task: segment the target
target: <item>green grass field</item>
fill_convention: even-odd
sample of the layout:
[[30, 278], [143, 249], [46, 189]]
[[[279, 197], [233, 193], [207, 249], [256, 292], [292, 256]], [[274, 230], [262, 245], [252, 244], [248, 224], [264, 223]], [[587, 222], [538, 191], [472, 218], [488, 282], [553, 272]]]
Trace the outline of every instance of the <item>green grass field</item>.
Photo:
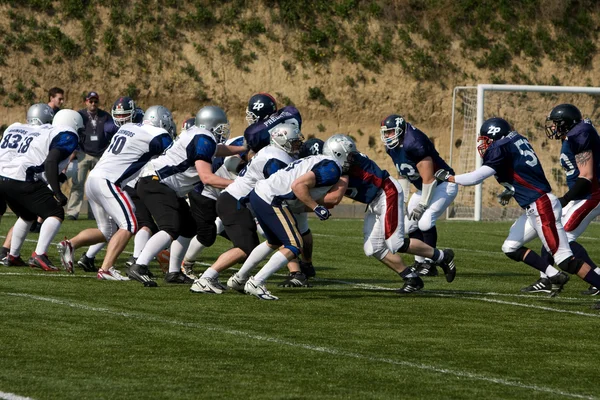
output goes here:
[[[255, 399], [519, 399], [600, 398], [598, 373], [600, 313], [589, 308], [598, 299], [580, 295], [588, 286], [575, 276], [560, 296], [524, 295], [518, 290], [537, 279], [537, 272], [504, 256], [500, 249], [510, 223], [440, 222], [439, 245], [456, 249], [457, 279], [449, 285], [443, 277], [426, 278], [423, 292], [400, 298], [394, 291], [402, 285], [399, 277], [372, 258], [365, 257], [362, 250], [362, 220], [313, 221], [317, 275], [312, 288], [278, 289], [284, 270], [267, 285], [282, 300], [271, 303], [231, 292], [220, 295], [190, 294], [188, 286], [172, 286], [159, 282], [159, 288], [144, 288], [140, 283], [99, 281], [90, 273], [47, 273], [26, 268], [0, 267], [1, 338], [0, 343], [0, 398], [67, 399], [212, 399], [234, 398]], [[600, 260], [600, 225], [592, 225], [580, 240], [595, 260]], [[203, 252], [201, 262], [210, 264], [229, 244], [220, 237], [214, 247]], [[92, 223], [82, 221], [64, 223], [59, 236], [71, 236]], [[0, 227], [4, 233], [15, 219], [5, 216]], [[29, 255], [35, 244], [28, 241], [22, 254]], [[59, 265], [59, 258], [53, 245], [49, 256]], [[530, 246], [539, 251], [539, 240]], [[160, 275], [157, 264], [152, 266], [154, 273]]]

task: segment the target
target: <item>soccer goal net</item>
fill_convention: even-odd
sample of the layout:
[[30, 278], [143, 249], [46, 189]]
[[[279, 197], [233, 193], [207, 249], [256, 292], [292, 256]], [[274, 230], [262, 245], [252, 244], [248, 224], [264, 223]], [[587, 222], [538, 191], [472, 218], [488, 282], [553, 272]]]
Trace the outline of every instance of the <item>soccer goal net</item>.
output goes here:
[[[600, 116], [600, 88], [592, 87], [582, 87], [480, 84], [476, 86], [459, 86], [453, 90], [450, 164], [457, 174], [469, 172], [481, 166], [481, 160], [476, 149], [476, 142], [481, 124], [488, 118], [499, 117], [506, 119], [518, 132], [527, 137], [540, 159], [547, 178], [551, 184], [554, 193], [560, 196], [567, 190], [565, 176], [559, 162], [561, 145], [560, 141], [547, 139], [544, 128], [546, 117], [554, 106], [563, 103], [575, 104], [581, 111], [584, 118], [590, 118], [594, 123]], [[447, 219], [498, 220], [514, 220], [523, 212], [513, 199], [504, 207], [498, 203], [497, 195], [505, 189], [491, 177], [481, 185], [470, 187], [461, 187], [455, 201], [447, 210]]]

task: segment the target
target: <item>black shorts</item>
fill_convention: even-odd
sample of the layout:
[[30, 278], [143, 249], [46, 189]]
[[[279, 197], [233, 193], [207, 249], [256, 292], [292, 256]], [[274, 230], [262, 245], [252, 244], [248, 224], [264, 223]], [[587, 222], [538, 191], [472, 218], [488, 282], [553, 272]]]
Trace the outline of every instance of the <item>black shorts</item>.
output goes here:
[[199, 242], [206, 247], [209, 247], [213, 245], [216, 239], [217, 233], [215, 222], [217, 217], [216, 208], [216, 201], [201, 194], [195, 191], [191, 191], [188, 196], [190, 201], [191, 211], [196, 224], [196, 237]]
[[253, 216], [248, 208], [238, 203], [236, 199], [227, 192], [222, 192], [217, 201], [216, 207], [217, 213], [223, 223], [225, 231], [235, 247], [239, 248], [249, 255], [252, 250], [259, 244], [259, 240], [255, 221]]
[[158, 233], [158, 228], [149, 210], [141, 199], [138, 195], [136, 190], [130, 186], [125, 186], [124, 190], [130, 197], [135, 207], [135, 214], [138, 224], [138, 228], [146, 227], [151, 230], [152, 234]]
[[139, 180], [136, 189], [138, 195], [151, 214], [157, 225], [159, 230], [165, 230], [174, 240], [179, 236], [190, 238], [194, 236], [196, 229], [193, 217], [188, 204], [185, 199], [177, 196], [175, 191], [151, 177], [144, 177]]
[[64, 209], [58, 203], [53, 193], [44, 182], [40, 181], [34, 182], [27, 182], [14, 180], [6, 178], [0, 178], [0, 195], [16, 215], [26, 221], [35, 221], [39, 215], [44, 219], [51, 217], [56, 217], [62, 220], [64, 219]]

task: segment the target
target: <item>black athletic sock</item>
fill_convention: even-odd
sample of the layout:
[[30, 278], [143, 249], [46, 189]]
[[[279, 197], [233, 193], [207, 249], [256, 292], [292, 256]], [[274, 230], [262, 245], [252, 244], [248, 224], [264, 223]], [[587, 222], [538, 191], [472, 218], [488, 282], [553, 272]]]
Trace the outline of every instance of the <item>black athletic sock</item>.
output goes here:
[[545, 273], [546, 270], [549, 264], [536, 253], [532, 250], [524, 257], [523, 262], [532, 267], [540, 271]]

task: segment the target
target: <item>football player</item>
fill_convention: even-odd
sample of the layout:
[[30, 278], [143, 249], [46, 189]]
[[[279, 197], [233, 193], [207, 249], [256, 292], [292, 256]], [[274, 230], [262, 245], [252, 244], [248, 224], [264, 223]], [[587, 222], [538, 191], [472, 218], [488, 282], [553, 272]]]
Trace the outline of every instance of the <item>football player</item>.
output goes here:
[[[447, 164], [439, 155], [430, 139], [421, 131], [408, 122], [401, 115], [393, 114], [384, 119], [381, 123], [381, 140], [385, 143], [387, 153], [392, 159], [397, 169], [407, 204], [407, 213], [405, 221], [405, 227], [410, 238], [419, 239], [435, 249], [437, 242], [437, 234], [436, 221], [454, 200], [457, 194], [457, 185], [445, 182], [437, 182], [433, 174], [439, 169], [443, 169], [453, 172]], [[437, 276], [437, 271], [431, 260], [417, 255], [413, 267], [419, 275]], [[409, 183], [413, 184], [417, 191], [408, 199]]]
[[[343, 197], [344, 189], [339, 183], [342, 172], [348, 168], [347, 156], [356, 149], [354, 142], [347, 136], [342, 135], [342, 139], [338, 136], [325, 142], [323, 154], [297, 160], [272, 175], [267, 179], [258, 181], [247, 197], [254, 212], [267, 238], [266, 245], [257, 246], [250, 254], [241, 268], [234, 276], [239, 282], [246, 281], [243, 291], [263, 300], [278, 300], [278, 298], [270, 293], [264, 285], [267, 279], [289, 261], [298, 257], [303, 246], [302, 239], [294, 212], [312, 210], [320, 220], [327, 220], [331, 214], [327, 207], [332, 207], [340, 202]], [[274, 250], [278, 250], [270, 258], [263, 268], [254, 276], [249, 277], [251, 270]], [[323, 198], [323, 204], [319, 204], [315, 199]], [[330, 146], [333, 140], [337, 141], [335, 146]]]
[[[192, 286], [190, 291], [197, 293], [207, 293], [220, 294], [224, 291], [218, 279], [219, 274], [230, 267], [245, 260], [248, 256], [259, 244], [256, 223], [251, 211], [244, 205], [240, 204], [240, 199], [247, 197], [258, 181], [266, 179], [279, 170], [285, 167], [294, 160], [294, 156], [299, 152], [303, 137], [296, 125], [286, 124], [280, 124], [272, 133], [270, 145], [263, 148], [259, 151], [239, 174], [232, 184], [222, 192], [217, 201], [217, 212], [222, 221], [225, 230], [234, 247], [222, 254], [203, 274]], [[244, 281], [236, 281], [236, 289], [243, 289]]]
[[[559, 199], [562, 207], [561, 221], [566, 232], [570, 247], [575, 257], [582, 259], [600, 273], [600, 271], [590, 258], [587, 252], [576, 240], [584, 232], [587, 227], [600, 213], [600, 186], [598, 181], [600, 174], [600, 138], [596, 130], [589, 120], [584, 120], [579, 109], [571, 104], [560, 104], [552, 109], [546, 120], [546, 133], [549, 139], [562, 140], [560, 163], [565, 172], [569, 190]], [[547, 276], [541, 272], [540, 280], [521, 290], [525, 292], [551, 292], [552, 286]], [[550, 264], [554, 263], [550, 254], [542, 247], [542, 255]], [[598, 293], [598, 288], [591, 286], [584, 294], [594, 295]]]
[[212, 170], [212, 162], [214, 157], [234, 155], [245, 152], [246, 146], [230, 146], [222, 144], [223, 134], [228, 133], [228, 125], [214, 132], [196, 125], [182, 134], [164, 154], [149, 162], [142, 173], [136, 188], [138, 194], [151, 213], [158, 226], [159, 230], [146, 244], [136, 262], [128, 270], [128, 276], [143, 283], [147, 287], [158, 286], [148, 276], [148, 264], [158, 253], [171, 245], [169, 272], [165, 279], [179, 282], [181, 273], [180, 266], [183, 257], [196, 230], [195, 223], [185, 196], [200, 182], [218, 188], [226, 188], [232, 181], [215, 175]]
[[73, 251], [85, 244], [108, 242], [106, 254], [101, 267], [98, 271], [96, 278], [106, 280], [127, 280], [114, 268], [114, 264], [132, 236], [138, 231], [138, 224], [133, 203], [130, 197], [123, 189], [129, 181], [134, 179], [149, 160], [165, 151], [172, 144], [176, 129], [171, 113], [167, 108], [158, 105], [150, 107], [146, 112], [143, 124], [124, 123], [113, 137], [109, 146], [91, 172], [86, 182], [85, 191], [97, 221], [98, 229], [86, 229], [70, 240], [65, 240], [59, 243], [58, 248], [63, 266], [69, 271], [73, 270]]
[[[565, 272], [577, 275], [590, 284], [596, 287], [600, 284], [600, 277], [588, 263], [573, 256], [566, 233], [561, 222], [562, 207], [558, 198], [552, 194], [550, 185], [546, 178], [538, 158], [528, 140], [517, 132], [512, 130], [510, 124], [502, 118], [490, 118], [481, 125], [478, 150], [483, 159], [483, 166], [472, 172], [455, 176], [444, 170], [438, 170], [435, 177], [441, 181], [448, 181], [467, 186], [475, 185], [494, 175], [500, 184], [514, 192], [514, 198], [525, 212], [511, 227], [509, 234], [502, 247], [502, 251], [510, 258], [518, 262], [522, 262], [546, 274], [553, 285], [553, 295], [559, 293], [570, 277], [550, 265], [536, 253], [524, 245], [537, 236], [552, 255], [556, 264]], [[527, 229], [528, 223], [533, 229]]]
[[441, 267], [444, 271], [447, 282], [453, 282], [456, 273], [453, 250], [448, 249], [438, 250], [415, 238], [404, 238], [404, 207], [403, 192], [400, 183], [365, 155], [357, 152], [350, 154], [348, 158], [350, 166], [347, 173], [341, 178], [347, 183], [346, 196], [356, 201], [367, 205], [363, 231], [364, 235], [364, 251], [366, 256], [373, 256], [385, 265], [400, 275], [404, 281], [403, 287], [397, 291], [400, 295], [422, 290], [424, 283], [417, 273], [411, 268], [407, 268], [402, 259], [400, 253], [407, 253], [428, 258]]
[[28, 129], [16, 129], [11, 132], [5, 132], [0, 147], [9, 147], [17, 151], [8, 161], [0, 163], [0, 194], [19, 218], [15, 224], [8, 259], [13, 260], [20, 256], [20, 250], [31, 225], [39, 216], [44, 218], [36, 248], [28, 262], [30, 266], [48, 271], [58, 271], [46, 254], [52, 240], [58, 231], [64, 219], [64, 206], [67, 202], [67, 198], [60, 189], [59, 175], [66, 165], [71, 154], [78, 146], [79, 134], [83, 129], [83, 120], [80, 114], [73, 110], [64, 109], [55, 114], [52, 125], [46, 124], [38, 126], [28, 125]]

